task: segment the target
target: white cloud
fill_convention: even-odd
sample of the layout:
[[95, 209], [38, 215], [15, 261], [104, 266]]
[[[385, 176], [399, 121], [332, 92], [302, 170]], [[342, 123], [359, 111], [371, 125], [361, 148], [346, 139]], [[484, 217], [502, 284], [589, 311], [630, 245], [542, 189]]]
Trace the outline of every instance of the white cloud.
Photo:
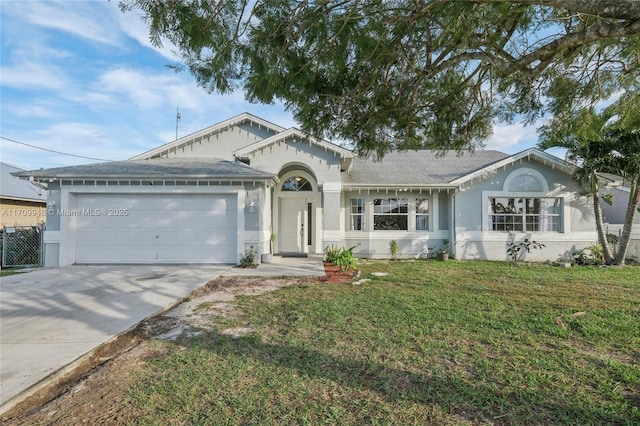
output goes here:
[[[174, 139], [176, 106], [180, 108], [179, 136], [183, 136], [247, 111], [285, 127], [296, 125], [281, 104], [270, 106], [248, 104], [241, 90], [229, 95], [210, 94], [197, 86], [193, 77], [187, 72], [175, 73], [158, 64], [159, 54], [172, 61], [176, 59], [169, 44], [161, 50], [150, 45], [147, 26], [135, 12], [120, 13], [116, 0], [108, 2], [83, 1], [73, 2], [2, 2], [2, 37], [2, 125], [3, 135], [19, 141], [67, 153], [90, 157], [119, 160], [128, 158]], [[95, 162], [91, 160], [57, 154], [2, 141], [2, 160], [32, 169]]]
[[44, 118], [48, 119], [57, 117], [59, 113], [55, 108], [55, 105], [51, 105], [50, 103], [44, 102], [39, 104], [37, 103], [32, 103], [22, 106], [16, 106], [14, 105], [11, 109], [11, 113], [19, 117], [28, 117], [32, 119], [39, 118], [41, 119]]
[[101, 92], [121, 94], [125, 96], [139, 107], [145, 109], [154, 108], [162, 103], [164, 87], [170, 83], [170, 77], [163, 77], [152, 76], [140, 70], [119, 68], [105, 72], [101, 77], [99, 81]]
[[211, 108], [213, 97], [198, 87], [188, 74], [180, 74], [170, 73], [165, 70], [157, 72], [142, 69], [128, 68], [114, 68], [102, 74], [95, 85], [92, 97], [108, 96], [122, 104], [133, 104], [139, 109], [149, 112], [149, 110], [158, 109], [165, 111], [169, 109], [174, 110], [176, 106], [183, 110], [197, 111], [198, 115]]
[[521, 123], [515, 123], [506, 125], [500, 124], [494, 125], [493, 134], [485, 143], [487, 149], [503, 151], [511, 153], [516, 152], [535, 146], [537, 140], [536, 125], [525, 126]]
[[[107, 126], [102, 126], [90, 123], [74, 122], [59, 122], [37, 131], [36, 134], [41, 142], [38, 144], [42, 147], [76, 155], [111, 160], [121, 159], [128, 154], [125, 152], [121, 152], [115, 132]], [[121, 151], [128, 151], [127, 148]]]
[[67, 77], [64, 71], [58, 67], [34, 61], [30, 61], [0, 67], [0, 73], [2, 76], [2, 86], [26, 89], [49, 89], [59, 91], [64, 90], [68, 84]]
[[[113, 14], [111, 5], [92, 4], [88, 7], [87, 2], [49, 1], [47, 2], [29, 2], [29, 10], [25, 11], [28, 22], [41, 27], [65, 32], [84, 39], [103, 44], [112, 45], [118, 45], [118, 33], [110, 30]], [[96, 7], [102, 8], [102, 15], [96, 15]]]
[[168, 72], [164, 69], [158, 72], [141, 69], [120, 67], [109, 70], [102, 74], [94, 86], [94, 90], [89, 96], [106, 102], [106, 96], [124, 105], [133, 103], [137, 107], [147, 112], [154, 109], [165, 111], [174, 111], [177, 106], [181, 112], [188, 112], [184, 117], [206, 118], [224, 113], [233, 115], [246, 110], [247, 103], [240, 91], [227, 95], [210, 94], [201, 88], [197, 87], [190, 74]]

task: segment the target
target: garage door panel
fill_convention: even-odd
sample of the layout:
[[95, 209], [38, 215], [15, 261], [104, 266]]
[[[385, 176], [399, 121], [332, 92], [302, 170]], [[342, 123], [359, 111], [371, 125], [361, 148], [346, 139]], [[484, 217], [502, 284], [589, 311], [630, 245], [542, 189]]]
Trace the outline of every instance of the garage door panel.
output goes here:
[[76, 200], [79, 211], [102, 212], [98, 215], [83, 215], [76, 217], [76, 263], [236, 263], [237, 200], [235, 195], [203, 194], [78, 194]]

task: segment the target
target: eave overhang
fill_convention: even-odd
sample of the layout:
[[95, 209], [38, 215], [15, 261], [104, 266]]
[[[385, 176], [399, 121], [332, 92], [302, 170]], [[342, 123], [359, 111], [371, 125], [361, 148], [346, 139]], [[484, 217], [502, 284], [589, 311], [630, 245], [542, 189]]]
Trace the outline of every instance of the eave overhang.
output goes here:
[[215, 135], [223, 132], [229, 129], [245, 123], [250, 123], [259, 127], [263, 127], [277, 133], [284, 131], [283, 127], [274, 124], [248, 113], [244, 113], [219, 123], [178, 139], [155, 148], [138, 155], [131, 158], [131, 160], [141, 160], [153, 158], [164, 157], [173, 152], [181, 149]]
[[234, 156], [239, 159], [244, 159], [249, 158], [252, 154], [264, 149], [269, 146], [281, 142], [290, 142], [303, 144], [307, 143], [311, 145], [315, 145], [327, 151], [333, 152], [334, 154], [339, 156], [343, 165], [342, 169], [348, 169], [354, 156], [353, 152], [330, 142], [312, 137], [306, 134], [300, 130], [295, 128], [290, 128], [277, 134], [237, 150], [234, 152]]
[[572, 174], [575, 169], [575, 166], [559, 158], [535, 148], [530, 148], [496, 162], [476, 171], [463, 176], [450, 182], [450, 184], [458, 185], [462, 185], [470, 181], [477, 179], [483, 179], [493, 174], [500, 169], [504, 168], [517, 162], [534, 159], [545, 165], [551, 166], [552, 169], [561, 171], [568, 174]]
[[278, 182], [276, 174], [252, 168], [244, 164], [218, 159], [151, 159], [147, 160], [132, 160], [55, 168], [42, 170], [14, 172], [13, 175], [24, 179], [43, 182], [68, 181], [86, 182], [91, 181], [162, 181], [166, 182], [179, 181], [204, 181], [217, 182], [221, 181], [246, 182]]

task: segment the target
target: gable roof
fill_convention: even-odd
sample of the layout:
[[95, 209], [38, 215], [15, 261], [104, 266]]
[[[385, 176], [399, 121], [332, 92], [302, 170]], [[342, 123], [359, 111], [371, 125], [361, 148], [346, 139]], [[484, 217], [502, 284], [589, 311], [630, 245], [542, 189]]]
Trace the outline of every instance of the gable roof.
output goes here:
[[255, 116], [246, 112], [198, 131], [189, 135], [182, 137], [174, 141], [167, 143], [138, 155], [131, 158], [131, 160], [142, 160], [160, 156], [173, 150], [190, 145], [208, 137], [222, 132], [232, 127], [249, 122], [277, 133], [284, 131], [284, 128]]
[[397, 151], [389, 153], [380, 161], [366, 158], [359, 158], [354, 161], [349, 172], [343, 174], [342, 183], [345, 188], [382, 187], [423, 187], [427, 186], [452, 187], [457, 186], [454, 182], [462, 177], [487, 167], [509, 157], [509, 155], [498, 151], [488, 150], [480, 150], [472, 153], [452, 151], [416, 150], [418, 151]]
[[215, 158], [200, 159], [196, 158], [155, 158], [153, 159], [117, 161], [83, 165], [62, 167], [16, 173], [15, 175], [23, 178], [32, 177], [38, 180], [61, 179], [150, 179], [159, 180], [190, 179], [239, 180], [244, 181], [257, 180], [264, 181], [276, 178], [272, 173], [261, 171], [241, 163]]
[[485, 177], [493, 173], [499, 169], [525, 159], [530, 160], [532, 159], [545, 165], [549, 165], [554, 169], [570, 174], [574, 171], [575, 167], [569, 163], [557, 157], [535, 148], [531, 148], [506, 157], [505, 158], [462, 176], [450, 183], [459, 185], [475, 179]]
[[354, 157], [353, 152], [340, 146], [327, 141], [318, 139], [310, 136], [298, 129], [294, 128], [290, 128], [274, 135], [237, 150], [233, 154], [238, 158], [243, 158], [254, 152], [281, 141], [293, 140], [305, 142], [319, 146], [326, 150], [331, 151], [337, 154], [342, 158], [350, 158]]
[[4, 163], [0, 163], [0, 196], [1, 198], [24, 201], [46, 202], [47, 196], [47, 190], [40, 187], [29, 181], [20, 179], [12, 174], [13, 173], [25, 171], [23, 169]]

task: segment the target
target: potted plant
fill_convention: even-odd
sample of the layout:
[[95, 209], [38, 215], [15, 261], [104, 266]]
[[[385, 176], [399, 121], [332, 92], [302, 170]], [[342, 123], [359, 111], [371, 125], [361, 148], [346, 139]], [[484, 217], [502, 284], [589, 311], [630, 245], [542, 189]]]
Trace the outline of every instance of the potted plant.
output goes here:
[[270, 238], [270, 252], [261, 255], [261, 262], [264, 263], [269, 263], [272, 261], [273, 247], [275, 239], [275, 234], [271, 233]]
[[448, 239], [444, 239], [442, 243], [442, 247], [438, 251], [437, 249], [437, 254], [438, 260], [443, 261], [444, 261], [448, 260], [449, 256], [449, 252], [450, 242]]

